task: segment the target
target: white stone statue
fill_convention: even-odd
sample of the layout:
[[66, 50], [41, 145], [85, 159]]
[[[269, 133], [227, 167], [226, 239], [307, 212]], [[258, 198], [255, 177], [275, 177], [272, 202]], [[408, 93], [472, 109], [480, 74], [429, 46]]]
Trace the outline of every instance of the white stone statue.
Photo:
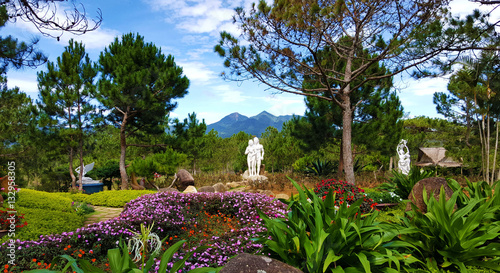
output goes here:
[[[94, 166], [94, 162], [93, 162], [89, 164], [84, 166], [82, 174], [82, 184], [96, 183], [100, 183], [100, 181], [95, 181], [91, 178], [87, 177], [85, 177], [85, 174], [92, 170]], [[80, 173], [80, 166], [75, 169], [75, 170], [79, 175]]]
[[260, 170], [261, 162], [264, 158], [264, 152], [263, 145], [259, 144], [259, 140], [256, 136], [253, 140], [253, 147], [255, 155], [255, 171], [254, 175], [256, 175], [256, 176], [260, 174]]
[[401, 139], [401, 140], [397, 147], [397, 152], [399, 157], [398, 166], [398, 167], [402, 174], [408, 175], [410, 170], [410, 155], [409, 150], [407, 146], [407, 141], [403, 139]]
[[249, 176], [254, 176], [255, 174], [255, 164], [256, 160], [255, 155], [254, 143], [253, 140], [249, 140], [247, 148], [246, 147], [245, 153], [247, 156], [247, 160], [248, 170]]

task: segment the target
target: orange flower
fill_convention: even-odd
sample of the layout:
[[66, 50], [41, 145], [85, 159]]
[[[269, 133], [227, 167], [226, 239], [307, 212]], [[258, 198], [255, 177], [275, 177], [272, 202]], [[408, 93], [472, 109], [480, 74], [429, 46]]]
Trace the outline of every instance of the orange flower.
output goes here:
[[41, 266], [41, 262], [38, 262], [37, 265], [40, 266]]
[[6, 269], [5, 268], [3, 272], [7, 273], [9, 271]]
[[93, 262], [93, 263], [97, 260], [95, 258], [90, 260]]
[[68, 244], [67, 248], [71, 248], [70, 244], [69, 246]]
[[32, 259], [32, 262], [36, 262], [37, 260], [36, 259]]
[[6, 269], [10, 266], [7, 264], [4, 266], [5, 268]]
[[78, 258], [79, 256], [81, 259], [82, 255], [83, 254], [78, 254]]

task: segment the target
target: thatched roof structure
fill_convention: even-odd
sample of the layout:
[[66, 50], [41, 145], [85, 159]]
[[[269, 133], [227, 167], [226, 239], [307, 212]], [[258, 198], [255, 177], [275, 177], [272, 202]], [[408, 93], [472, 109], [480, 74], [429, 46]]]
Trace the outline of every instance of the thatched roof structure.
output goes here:
[[461, 163], [457, 162], [450, 158], [446, 156], [446, 149], [442, 147], [435, 148], [419, 148], [418, 160], [415, 166], [421, 166], [419, 167], [430, 166], [453, 167], [461, 167], [462, 165]]

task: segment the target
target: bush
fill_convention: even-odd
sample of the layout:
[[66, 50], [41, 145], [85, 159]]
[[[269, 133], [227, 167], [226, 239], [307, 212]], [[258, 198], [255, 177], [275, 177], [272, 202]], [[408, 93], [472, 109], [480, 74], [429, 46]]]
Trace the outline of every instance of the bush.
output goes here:
[[314, 191], [318, 197], [323, 199], [327, 196], [328, 192], [332, 189], [335, 196], [335, 206], [339, 206], [346, 202], [349, 204], [352, 204], [361, 198], [363, 200], [360, 206], [363, 213], [369, 212], [375, 207], [376, 203], [371, 199], [366, 197], [364, 193], [364, 190], [354, 185], [344, 181], [338, 181], [334, 179], [327, 179], [329, 180], [324, 180], [316, 185]]
[[[427, 206], [428, 213], [422, 213], [414, 204], [410, 213], [411, 218], [403, 218], [402, 225], [413, 232], [400, 236], [403, 241], [412, 245], [416, 250], [413, 255], [424, 262], [426, 269], [435, 272], [442, 270], [451, 270], [455, 272], [468, 272], [465, 266], [477, 266], [496, 270], [500, 270], [500, 244], [498, 240], [500, 236], [500, 223], [495, 216], [500, 210], [500, 195], [494, 195], [488, 201], [484, 198], [472, 198], [465, 207], [454, 208], [458, 197], [462, 195], [461, 191], [454, 192], [450, 199], [446, 201], [444, 190], [442, 190], [438, 201], [432, 196], [428, 199], [424, 196], [424, 201]], [[500, 183], [497, 183], [495, 190], [500, 192]]]
[[303, 190], [292, 180], [299, 193], [298, 201], [285, 201], [288, 205], [289, 212], [282, 218], [271, 219], [264, 214], [260, 214], [267, 228], [267, 232], [261, 233], [257, 241], [263, 243], [264, 247], [263, 253], [270, 253], [270, 256], [309, 273], [331, 272], [374, 272], [399, 272], [400, 267], [409, 265], [418, 261], [412, 257], [407, 258], [402, 254], [389, 242], [400, 233], [390, 225], [374, 222], [379, 211], [369, 214], [361, 215], [360, 205], [363, 200], [359, 199], [349, 207], [345, 202], [336, 210], [334, 206], [336, 201], [333, 196], [333, 189], [322, 199], [309, 191]]
[[76, 200], [74, 201], [86, 202], [90, 204], [98, 206], [115, 207], [123, 207], [124, 205], [132, 200], [137, 198], [143, 195], [148, 194], [156, 193], [156, 191], [148, 190], [119, 190], [117, 191], [103, 191], [89, 195], [84, 198], [75, 194], [75, 199], [85, 199], [83, 200]]
[[71, 207], [72, 200], [66, 197], [61, 196], [56, 193], [51, 193], [39, 191], [28, 189], [22, 189], [19, 193], [20, 199], [16, 202], [16, 206], [28, 208], [34, 208], [43, 209], [51, 211], [69, 212], [73, 211]]
[[381, 191], [383, 192], [377, 191], [374, 191], [366, 193], [366, 197], [371, 199], [375, 202], [380, 203], [378, 204], [385, 203], [398, 203], [402, 202], [402, 198], [393, 192]]
[[389, 183], [385, 183], [380, 187], [389, 191], [392, 191], [402, 198], [407, 199], [411, 191], [416, 183], [423, 179], [435, 176], [435, 171], [429, 171], [421, 170], [416, 167], [412, 167], [408, 175], [403, 174], [395, 170], [392, 171], [393, 177], [389, 179]]
[[[23, 214], [25, 219], [28, 224], [24, 227], [16, 232], [15, 239], [24, 240], [35, 240], [39, 239], [41, 235], [46, 235], [62, 233], [63, 232], [75, 230], [83, 226], [84, 218], [75, 213], [55, 211], [51, 211], [43, 209], [29, 208], [21, 208], [16, 211]], [[8, 236], [4, 236], [0, 242], [3, 242], [8, 239]]]

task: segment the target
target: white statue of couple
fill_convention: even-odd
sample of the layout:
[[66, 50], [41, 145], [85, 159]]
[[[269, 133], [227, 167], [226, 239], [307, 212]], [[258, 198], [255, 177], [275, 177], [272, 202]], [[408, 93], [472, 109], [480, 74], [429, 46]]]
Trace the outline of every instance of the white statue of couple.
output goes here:
[[259, 140], [256, 136], [253, 140], [249, 140], [248, 146], [247, 147], [245, 153], [247, 156], [248, 171], [250, 177], [259, 175], [260, 171], [261, 162], [264, 158], [264, 151], [263, 147], [260, 143], [259, 145]]

